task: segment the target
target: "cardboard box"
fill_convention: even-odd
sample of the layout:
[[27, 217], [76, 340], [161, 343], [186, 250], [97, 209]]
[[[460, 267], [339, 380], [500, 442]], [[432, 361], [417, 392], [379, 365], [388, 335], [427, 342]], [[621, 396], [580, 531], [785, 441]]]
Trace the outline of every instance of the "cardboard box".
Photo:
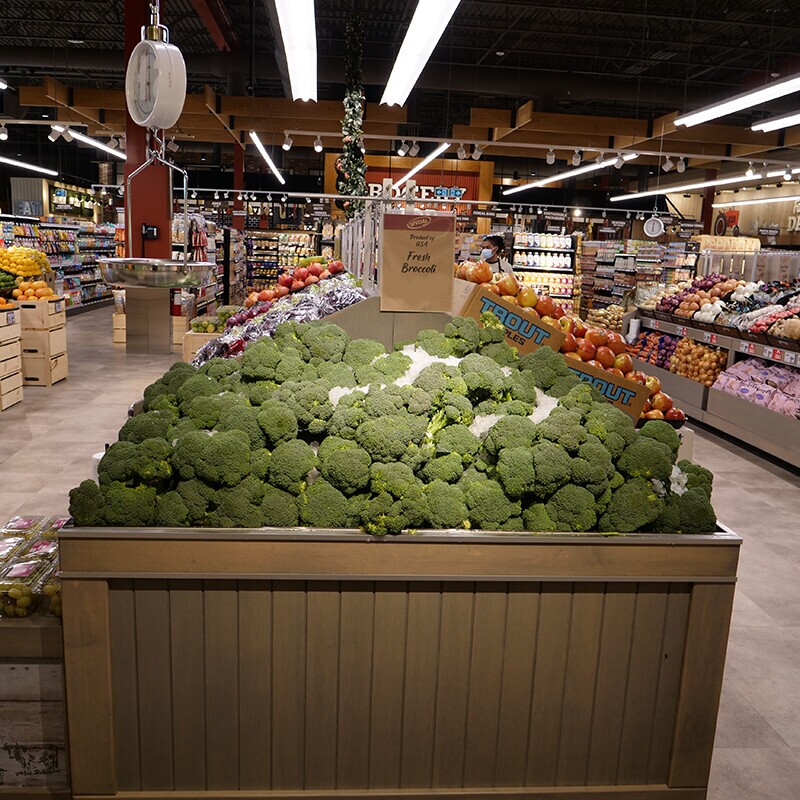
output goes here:
[[24, 385], [29, 386], [50, 386], [68, 377], [68, 363], [66, 353], [52, 358], [35, 357], [24, 359], [22, 372]]
[[123, 328], [114, 328], [112, 331], [112, 343], [126, 343], [126, 330]]
[[62, 297], [50, 300], [42, 301], [23, 301], [19, 303], [20, 307], [22, 328], [38, 330], [54, 328], [66, 324], [65, 304]]
[[118, 330], [116, 329], [126, 330], [126, 314], [122, 313], [116, 313], [116, 312], [112, 314], [112, 319], [113, 329]]
[[19, 340], [13, 340], [8, 342], [0, 343], [0, 362], [20, 355], [20, 344]]
[[7, 394], [23, 386], [22, 373], [18, 371], [0, 378], [0, 395]]
[[23, 400], [23, 387], [21, 386], [5, 394], [0, 395], [0, 411], [4, 411]]
[[21, 329], [20, 316], [19, 308], [11, 311], [0, 311], [0, 344], [4, 343], [10, 340], [14, 340], [19, 338]]
[[21, 359], [20, 355], [16, 355], [0, 362], [0, 378], [21, 370]]
[[187, 362], [193, 360], [198, 351], [208, 342], [218, 338], [222, 334], [214, 333], [196, 333], [192, 331], [187, 331], [183, 337], [183, 360]]
[[607, 400], [631, 416], [635, 422], [640, 416], [650, 392], [649, 388], [637, 382], [616, 376], [606, 371], [587, 364], [577, 359], [565, 357], [570, 370], [582, 380], [595, 386]]
[[48, 330], [23, 330], [21, 337], [21, 352], [23, 359], [34, 357], [52, 358], [54, 356], [61, 355], [67, 351], [67, 341], [66, 330], [64, 326]]

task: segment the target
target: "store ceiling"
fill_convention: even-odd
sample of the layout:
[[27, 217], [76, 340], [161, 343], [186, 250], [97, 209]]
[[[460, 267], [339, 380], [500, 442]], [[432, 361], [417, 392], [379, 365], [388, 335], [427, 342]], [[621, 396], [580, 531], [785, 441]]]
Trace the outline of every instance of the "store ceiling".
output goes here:
[[[800, 4], [793, 0], [736, 0], [707, 4], [686, 0], [661, 3], [651, 0], [565, 0], [561, 2], [463, 0], [410, 99], [403, 119], [376, 105], [416, 3], [381, 0], [316, 0], [320, 103], [292, 128], [336, 127], [336, 114], [318, 111], [326, 102], [339, 103], [343, 92], [344, 27], [353, 6], [361, 8], [365, 30], [364, 71], [368, 100], [374, 103], [367, 117], [377, 133], [499, 140], [487, 154], [510, 159], [524, 154], [506, 144], [557, 140], [567, 145], [620, 147], [638, 145], [646, 149], [709, 154], [693, 165], [710, 166], [727, 154], [798, 159], [799, 137], [749, 133], [749, 123], [768, 114], [762, 108], [678, 134], [670, 125], [673, 114], [800, 70]], [[124, 63], [122, 51], [124, 0], [82, 0], [68, 4], [60, 0], [10, 0], [0, 4], [0, 68], [11, 85], [36, 87], [5, 101], [4, 116], [38, 115], [55, 105], [45, 89], [45, 75], [72, 90], [67, 103], [80, 109], [75, 119], [96, 118], [95, 132], [121, 128]], [[186, 57], [194, 108], [179, 125], [197, 144], [220, 145], [234, 141], [204, 102], [210, 98], [226, 120], [228, 100], [238, 96], [235, 114], [241, 119], [256, 117], [278, 136], [285, 116], [298, 117], [297, 113], [277, 114], [267, 98], [284, 98], [284, 79], [277, 64], [267, 0], [162, 0], [162, 19]], [[770, 105], [769, 113], [796, 109], [789, 98]], [[539, 157], [543, 152], [529, 151], [525, 157]]]

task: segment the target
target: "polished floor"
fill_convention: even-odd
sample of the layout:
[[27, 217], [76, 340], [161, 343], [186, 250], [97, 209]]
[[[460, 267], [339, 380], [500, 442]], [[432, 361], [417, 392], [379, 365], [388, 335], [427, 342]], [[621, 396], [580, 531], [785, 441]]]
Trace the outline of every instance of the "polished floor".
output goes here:
[[[710, 800], [800, 799], [800, 480], [798, 476], [710, 433], [698, 430], [694, 446], [694, 459], [715, 472], [714, 500], [720, 519], [744, 538], [709, 795]], [[116, 432], [125, 419], [129, 404], [174, 361], [170, 356], [126, 356], [125, 345], [111, 345], [111, 309], [99, 309], [68, 320], [69, 379], [51, 388], [26, 388], [25, 401], [0, 415], [0, 515], [66, 513], [68, 489], [92, 473], [92, 455], [116, 439]]]

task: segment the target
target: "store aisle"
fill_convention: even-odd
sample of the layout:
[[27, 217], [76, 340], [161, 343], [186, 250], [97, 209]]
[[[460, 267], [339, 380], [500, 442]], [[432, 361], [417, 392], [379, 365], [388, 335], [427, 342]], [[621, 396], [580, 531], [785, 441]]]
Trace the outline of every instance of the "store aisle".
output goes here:
[[[800, 514], [800, 482], [796, 474], [775, 466], [710, 433], [697, 432], [694, 459], [715, 472], [714, 501], [720, 519], [744, 538], [709, 796], [711, 800], [796, 797], [800, 779], [800, 545], [796, 536]], [[70, 378], [50, 389], [27, 388], [23, 403], [0, 415], [0, 516], [26, 512], [32, 514], [66, 513], [68, 489], [92, 473], [91, 456], [113, 441], [132, 401], [178, 357], [127, 356], [124, 345], [111, 345], [111, 309], [101, 309], [70, 319], [68, 325]]]
[[67, 513], [68, 490], [92, 473], [92, 454], [103, 450], [105, 444], [116, 441], [118, 431], [125, 420], [129, 404], [142, 396], [143, 389], [162, 374], [180, 356], [127, 356], [124, 344], [111, 344], [112, 308], [108, 306], [70, 317], [67, 323], [69, 377], [52, 387], [26, 387], [23, 401], [0, 414], [0, 516], [7, 517], [13, 513], [46, 514]]

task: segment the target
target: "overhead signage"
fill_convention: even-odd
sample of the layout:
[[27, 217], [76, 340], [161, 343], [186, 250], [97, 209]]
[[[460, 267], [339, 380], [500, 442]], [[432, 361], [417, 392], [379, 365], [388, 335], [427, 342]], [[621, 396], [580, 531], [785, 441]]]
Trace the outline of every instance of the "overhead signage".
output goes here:
[[610, 225], [615, 228], [623, 228], [629, 223], [625, 220], [611, 220]]
[[787, 223], [786, 227], [789, 232], [800, 230], [800, 201], [793, 203], [793, 213], [787, 219]]
[[692, 235], [693, 235], [691, 231], [681, 230], [677, 232], [677, 234], [678, 238], [685, 239], [690, 239]]
[[457, 220], [461, 222], [468, 222], [472, 221], [472, 216], [468, 215], [460, 214], [461, 215], [457, 215]]
[[758, 232], [759, 236], [774, 237], [780, 234], [780, 227], [759, 227]]
[[556, 225], [548, 225], [546, 228], [546, 232], [551, 233], [558, 233], [562, 230], [562, 226]]
[[704, 224], [701, 222], [690, 220], [680, 220], [680, 227], [685, 230], [702, 230]]
[[490, 218], [494, 218], [496, 212], [489, 210], [475, 209], [471, 212], [473, 217]]
[[604, 227], [600, 227], [597, 231], [604, 233], [616, 233], [618, 229], [615, 227], [611, 227], [608, 226]]
[[562, 220], [566, 219], [566, 213], [562, 212], [551, 212], [547, 211], [544, 215], [546, 219]]

